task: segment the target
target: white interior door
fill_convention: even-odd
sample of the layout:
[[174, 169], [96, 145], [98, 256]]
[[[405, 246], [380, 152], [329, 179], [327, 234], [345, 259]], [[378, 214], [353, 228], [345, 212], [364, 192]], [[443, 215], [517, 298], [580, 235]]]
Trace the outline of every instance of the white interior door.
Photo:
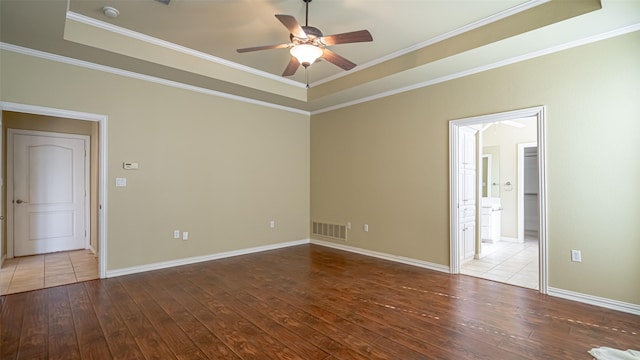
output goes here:
[[86, 248], [88, 229], [88, 159], [86, 152], [90, 137], [64, 134], [10, 130], [9, 135], [12, 152], [8, 172], [8, 195], [11, 202], [13, 231], [14, 256], [20, 256]]
[[460, 259], [463, 260], [469, 259], [474, 257], [475, 253], [476, 225], [476, 165], [476, 130], [470, 127], [465, 127], [460, 129], [459, 134], [459, 167], [458, 171], [459, 177], [459, 199], [458, 208], [460, 209], [459, 222], [459, 234], [458, 238], [460, 242]]

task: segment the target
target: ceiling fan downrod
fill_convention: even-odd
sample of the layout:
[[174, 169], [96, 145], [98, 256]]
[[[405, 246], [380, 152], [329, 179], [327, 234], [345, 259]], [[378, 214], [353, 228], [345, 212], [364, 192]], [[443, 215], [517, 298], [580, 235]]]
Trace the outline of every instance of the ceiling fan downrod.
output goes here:
[[308, 19], [309, 3], [313, 0], [302, 0], [304, 1], [306, 5], [305, 20], [305, 27], [308, 27]]

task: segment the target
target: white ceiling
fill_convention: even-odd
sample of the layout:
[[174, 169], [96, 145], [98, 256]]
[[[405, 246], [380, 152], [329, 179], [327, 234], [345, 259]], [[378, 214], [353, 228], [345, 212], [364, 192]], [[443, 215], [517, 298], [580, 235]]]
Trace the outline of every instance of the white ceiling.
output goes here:
[[[168, 6], [153, 0], [71, 0], [70, 11], [208, 54], [278, 76], [282, 73], [290, 58], [287, 48], [240, 54], [235, 51], [239, 48], [285, 43], [289, 43], [289, 32], [273, 15], [278, 14], [293, 15], [302, 26], [305, 20], [305, 3], [301, 0], [260, 1], [200, 0], [171, 0]], [[313, 0], [309, 5], [309, 25], [317, 27], [328, 35], [364, 29], [369, 30], [375, 41], [371, 43], [345, 44], [332, 47], [334, 51], [358, 64], [371, 63], [441, 35], [480, 21], [489, 21], [498, 14], [510, 10], [514, 12], [519, 11], [518, 5], [534, 2], [525, 0], [495, 0], [489, 1], [467, 0], [449, 1], [437, 0], [427, 1], [331, 0]], [[326, 62], [316, 64], [309, 69], [309, 81], [314, 82], [342, 72], [340, 68]], [[107, 4], [121, 11], [117, 19], [111, 19], [103, 15], [101, 9]], [[305, 83], [304, 71], [300, 70], [293, 79]]]
[[[640, 0], [606, 0], [601, 4], [595, 0], [313, 0], [309, 6], [309, 25], [320, 28], [326, 35], [368, 29], [374, 38], [373, 42], [337, 45], [332, 50], [358, 64], [352, 71], [345, 71], [325, 61], [311, 65], [307, 73], [311, 88], [305, 90], [305, 72], [301, 67], [291, 79], [280, 76], [290, 58], [287, 48], [239, 54], [237, 48], [289, 42], [288, 30], [273, 16], [278, 13], [292, 15], [303, 25], [305, 5], [302, 0], [172, 0], [169, 5], [150, 0], [1, 0], [0, 4], [0, 34], [3, 46], [18, 46], [87, 61], [303, 111], [320, 111], [436, 82], [622, 33], [640, 29]], [[115, 19], [105, 17], [101, 10], [103, 6], [114, 6], [121, 14]]]

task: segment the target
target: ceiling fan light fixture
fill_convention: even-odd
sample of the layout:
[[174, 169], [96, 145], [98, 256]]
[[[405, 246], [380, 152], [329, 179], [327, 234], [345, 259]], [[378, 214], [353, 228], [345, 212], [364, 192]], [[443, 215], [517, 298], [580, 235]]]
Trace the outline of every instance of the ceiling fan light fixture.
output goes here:
[[290, 53], [297, 59], [299, 63], [305, 67], [307, 67], [314, 63], [317, 59], [323, 55], [323, 50], [316, 46], [308, 44], [300, 44], [302, 45], [297, 45], [291, 48]]

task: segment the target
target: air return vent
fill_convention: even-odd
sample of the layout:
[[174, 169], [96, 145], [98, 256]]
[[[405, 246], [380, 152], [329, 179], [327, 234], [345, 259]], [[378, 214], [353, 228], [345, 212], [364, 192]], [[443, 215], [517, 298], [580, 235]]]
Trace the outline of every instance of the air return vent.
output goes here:
[[316, 222], [312, 222], [312, 234], [339, 240], [347, 241], [347, 232], [346, 225], [342, 224], [335, 224]]

